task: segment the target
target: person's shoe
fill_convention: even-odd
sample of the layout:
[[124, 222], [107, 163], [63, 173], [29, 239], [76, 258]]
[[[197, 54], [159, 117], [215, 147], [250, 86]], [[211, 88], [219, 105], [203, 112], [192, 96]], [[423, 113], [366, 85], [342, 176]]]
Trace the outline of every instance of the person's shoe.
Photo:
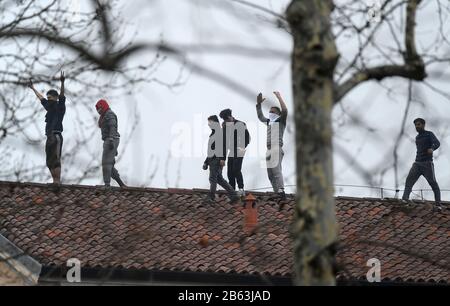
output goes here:
[[401, 199], [400, 201], [404, 206], [409, 207], [411, 206], [411, 202], [409, 200]]
[[107, 191], [111, 190], [111, 188], [110, 184], [106, 184], [102, 186], [101, 189], [105, 191]]
[[56, 192], [60, 190], [61, 184], [62, 183], [56, 183], [54, 182], [49, 184], [49, 189], [52, 191]]
[[239, 189], [239, 191], [237, 193], [238, 196], [242, 198], [245, 197], [245, 193], [244, 189]]
[[127, 187], [124, 182], [123, 182], [121, 178], [117, 178], [119, 179], [116, 179], [116, 181], [119, 185], [121, 188], [126, 188]]
[[278, 193], [279, 198], [282, 200], [286, 200], [286, 193], [283, 191], [282, 191]]
[[443, 209], [440, 203], [435, 203], [433, 209], [433, 211], [442, 212]]
[[203, 204], [205, 204], [210, 205], [215, 203], [215, 201], [209, 197], [208, 197], [203, 200]]

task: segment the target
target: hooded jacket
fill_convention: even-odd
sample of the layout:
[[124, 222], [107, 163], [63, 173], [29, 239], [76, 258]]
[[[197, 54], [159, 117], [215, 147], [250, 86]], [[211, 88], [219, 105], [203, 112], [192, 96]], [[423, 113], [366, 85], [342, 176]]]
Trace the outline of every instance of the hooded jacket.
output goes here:
[[118, 130], [118, 120], [116, 115], [109, 107], [108, 103], [104, 100], [100, 100], [95, 107], [102, 109], [102, 113], [99, 119], [99, 126], [101, 130], [102, 140], [113, 139], [121, 138]]

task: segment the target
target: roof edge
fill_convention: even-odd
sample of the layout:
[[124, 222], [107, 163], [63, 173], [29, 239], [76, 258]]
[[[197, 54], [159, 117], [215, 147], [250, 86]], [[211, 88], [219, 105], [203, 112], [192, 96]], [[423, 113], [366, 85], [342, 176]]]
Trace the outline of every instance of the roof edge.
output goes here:
[[7, 266], [8, 266], [16, 272], [24, 279], [25, 283], [30, 285], [34, 285], [38, 283], [40, 273], [42, 269], [42, 265], [32, 257], [28, 255], [5, 237], [0, 234], [0, 261], [5, 262]]
[[[235, 284], [248, 285], [292, 285], [292, 280], [290, 276], [274, 276], [254, 274], [228, 273], [173, 270], [145, 269], [107, 268], [81, 267], [81, 284], [83, 281], [90, 282], [107, 283], [116, 281], [125, 282], [140, 282], [153, 283], [166, 282], [200, 284], [212, 284], [231, 285]], [[67, 268], [58, 266], [44, 266], [41, 273], [39, 283], [65, 282], [66, 278], [64, 276]]]
[[[124, 189], [117, 187], [111, 187], [111, 190], [115, 191], [142, 192], [165, 192], [171, 194], [183, 194], [208, 193], [210, 190], [198, 188], [189, 189], [183, 188], [175, 188], [137, 187], [131, 187], [129, 186]], [[362, 201], [360, 200], [371, 201], [380, 201], [390, 203], [399, 203], [399, 199], [386, 197], [384, 198], [358, 197], [348, 196], [336, 196], [334, 200]], [[0, 181], [0, 186], [4, 185], [12, 187], [21, 186], [42, 187], [40, 188], [53, 186], [52, 184], [27, 182]], [[66, 188], [89, 189], [94, 190], [99, 189], [103, 185], [90, 185], [68, 184], [62, 184], [60, 188]], [[247, 193], [250, 193], [256, 196], [264, 196], [273, 195], [273, 192], [264, 192], [247, 190]], [[415, 202], [426, 203], [434, 203], [430, 200], [414, 200]], [[217, 194], [226, 194], [226, 191], [218, 189]], [[450, 201], [442, 201], [441, 204], [450, 206]], [[288, 197], [295, 198], [295, 194], [287, 194]]]

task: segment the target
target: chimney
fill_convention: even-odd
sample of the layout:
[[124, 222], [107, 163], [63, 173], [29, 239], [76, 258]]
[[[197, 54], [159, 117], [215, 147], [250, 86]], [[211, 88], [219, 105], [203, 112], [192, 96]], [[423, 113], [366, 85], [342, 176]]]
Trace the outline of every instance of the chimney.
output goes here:
[[246, 196], [245, 200], [244, 217], [244, 230], [248, 235], [252, 234], [258, 223], [258, 217], [256, 203], [256, 199], [251, 193]]

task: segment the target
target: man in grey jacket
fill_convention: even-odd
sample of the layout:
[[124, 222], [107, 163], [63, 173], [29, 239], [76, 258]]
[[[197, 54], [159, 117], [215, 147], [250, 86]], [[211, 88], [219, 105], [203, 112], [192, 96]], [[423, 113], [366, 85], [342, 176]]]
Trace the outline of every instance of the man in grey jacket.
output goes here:
[[256, 108], [258, 117], [260, 121], [267, 125], [267, 153], [266, 157], [268, 177], [275, 193], [277, 193], [282, 200], [286, 198], [284, 187], [284, 183], [282, 169], [282, 161], [284, 156], [283, 145], [283, 137], [286, 126], [288, 111], [285, 103], [279, 92], [274, 92], [280, 104], [281, 108], [275, 106], [270, 108], [269, 118], [267, 118], [263, 115], [262, 108], [262, 104], [265, 100], [260, 92], [259, 96], [258, 94]]
[[118, 154], [118, 148], [120, 141], [120, 135], [118, 132], [118, 122], [116, 114], [111, 110], [106, 100], [101, 100], [97, 101], [96, 107], [97, 111], [100, 115], [99, 121], [98, 123], [101, 130], [102, 138], [104, 142], [103, 147], [102, 162], [102, 166], [104, 182], [106, 187], [110, 186], [111, 177], [118, 183], [120, 187], [125, 187], [125, 185], [121, 179], [117, 169], [114, 167], [115, 163], [115, 158]]

